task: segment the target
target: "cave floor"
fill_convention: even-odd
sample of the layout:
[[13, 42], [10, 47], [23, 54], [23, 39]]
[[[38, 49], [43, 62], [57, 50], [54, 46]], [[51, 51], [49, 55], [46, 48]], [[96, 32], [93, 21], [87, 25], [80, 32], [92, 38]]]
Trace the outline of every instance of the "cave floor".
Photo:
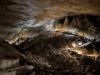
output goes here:
[[[74, 43], [77, 38], [70, 37], [70, 38], [67, 37], [63, 34], [59, 34], [58, 32], [56, 33], [52, 33], [42, 34], [37, 36], [33, 38], [28, 38], [24, 39], [20, 38], [21, 39], [11, 45], [6, 42], [2, 40], [0, 46], [0, 51], [1, 49], [0, 55], [1, 53], [0, 59], [1, 57], [0, 64], [0, 75], [94, 75], [98, 73], [99, 75], [100, 67], [100, 59], [99, 55], [97, 56], [93, 55], [92, 50], [89, 48], [92, 48], [90, 43], [88, 46], [84, 47], [82, 47], [83, 52], [84, 52], [84, 48], [87, 49], [88, 47], [87, 53], [89, 52], [90, 54], [85, 55], [85, 54], [83, 55], [74, 50], [70, 50], [70, 48], [75, 49], [72, 44]], [[96, 45], [97, 44], [91, 43], [98, 48], [100, 47], [100, 46]], [[81, 52], [81, 46], [80, 48], [76, 48], [80, 50]], [[20, 43], [19, 45], [16, 45], [16, 43]], [[82, 39], [84, 39], [81, 37], [77, 37]], [[19, 42], [23, 40], [25, 41], [23, 42]], [[7, 56], [7, 53], [11, 53], [9, 54]], [[99, 45], [99, 42], [98, 43]], [[2, 51], [3, 50], [5, 51]], [[91, 54], [92, 53], [92, 56]]]

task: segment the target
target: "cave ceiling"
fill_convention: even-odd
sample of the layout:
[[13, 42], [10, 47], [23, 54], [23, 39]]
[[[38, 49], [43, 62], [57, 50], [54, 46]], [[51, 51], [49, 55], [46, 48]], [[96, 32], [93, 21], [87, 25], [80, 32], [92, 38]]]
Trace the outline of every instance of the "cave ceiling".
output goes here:
[[10, 39], [14, 38], [20, 34], [25, 31], [28, 33], [29, 31], [27, 31], [25, 30], [31, 29], [30, 32], [33, 29], [31, 28], [33, 28], [45, 25], [49, 25], [54, 24], [55, 20], [60, 19], [64, 17], [78, 15], [83, 14], [88, 15], [99, 16], [100, 14], [100, 1], [98, 0], [93, 1], [95, 0], [58, 0], [60, 1], [56, 0], [0, 0], [0, 37], [1, 37], [6, 40], [12, 40]]

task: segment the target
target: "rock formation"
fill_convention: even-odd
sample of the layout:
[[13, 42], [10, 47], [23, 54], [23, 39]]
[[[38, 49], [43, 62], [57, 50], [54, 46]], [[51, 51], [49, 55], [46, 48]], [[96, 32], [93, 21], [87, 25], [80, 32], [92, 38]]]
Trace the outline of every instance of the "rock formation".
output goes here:
[[77, 74], [94, 75], [98, 72], [100, 71], [100, 0], [0, 0], [0, 75], [42, 75], [40, 74], [47, 75], [60, 75]]

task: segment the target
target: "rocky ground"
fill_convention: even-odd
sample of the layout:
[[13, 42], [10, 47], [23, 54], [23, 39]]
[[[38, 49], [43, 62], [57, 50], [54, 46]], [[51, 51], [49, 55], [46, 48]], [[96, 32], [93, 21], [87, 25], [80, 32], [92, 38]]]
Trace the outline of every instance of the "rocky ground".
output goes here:
[[[19, 45], [16, 45], [16, 43], [14, 43], [11, 45], [10, 45], [6, 42], [2, 40], [1, 39], [0, 48], [0, 54], [2, 59], [0, 59], [0, 75], [94, 75], [98, 73], [98, 75], [99, 75], [100, 65], [100, 61], [99, 52], [98, 50], [100, 46], [100, 42], [94, 43], [89, 44], [83, 47], [77, 47], [80, 45], [76, 44], [75, 43], [75, 42], [78, 43], [84, 38], [77, 36], [79, 37], [72, 36], [72, 34], [67, 34], [67, 36], [64, 35], [66, 34], [62, 34], [58, 32], [53, 33], [51, 32], [47, 32], [47, 34], [42, 34], [37, 36], [33, 38], [19, 39], [21, 40], [15, 41], [18, 43], [19, 41]], [[80, 41], [76, 41], [77, 39], [81, 39]], [[97, 48], [95, 49], [94, 50], [94, 45]], [[24, 40], [24, 42], [20, 42], [23, 40]], [[68, 37], [71, 36], [70, 38]], [[89, 41], [91, 40], [86, 40]], [[75, 45], [77, 46], [74, 46]], [[96, 52], [98, 53], [95, 53]]]

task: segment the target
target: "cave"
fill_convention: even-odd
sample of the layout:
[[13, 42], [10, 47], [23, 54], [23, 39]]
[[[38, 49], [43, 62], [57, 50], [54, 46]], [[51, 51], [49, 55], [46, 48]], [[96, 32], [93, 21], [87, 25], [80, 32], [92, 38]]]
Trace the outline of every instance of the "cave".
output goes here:
[[0, 0], [0, 75], [100, 75], [100, 0]]

